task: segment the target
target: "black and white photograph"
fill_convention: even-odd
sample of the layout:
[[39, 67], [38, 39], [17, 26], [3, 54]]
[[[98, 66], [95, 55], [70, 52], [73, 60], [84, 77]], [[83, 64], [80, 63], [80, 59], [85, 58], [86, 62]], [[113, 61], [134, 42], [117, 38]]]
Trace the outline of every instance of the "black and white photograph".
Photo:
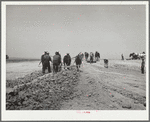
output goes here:
[[[148, 104], [149, 88], [148, 84], [149, 49], [148, 32], [149, 28], [148, 23], [148, 2], [145, 1], [131, 2], [119, 4], [114, 2], [105, 2], [109, 4], [104, 4], [101, 2], [65, 2], [61, 1], [53, 2], [42, 2], [25, 2], [24, 3], [18, 2], [5, 2], [2, 13], [3, 24], [2, 41], [2, 57], [3, 61], [2, 70], [2, 86], [1, 88], [3, 92], [2, 99], [3, 106], [2, 107], [5, 112], [17, 112], [20, 114], [27, 110], [31, 112], [39, 111], [54, 112], [70, 111], [73, 112], [77, 115], [89, 116], [93, 113], [98, 116], [99, 112], [107, 111], [112, 112], [145, 112], [148, 120]], [[140, 118], [140, 113], [135, 116]], [[105, 116], [109, 121], [109, 116], [105, 115]], [[127, 117], [130, 119], [129, 113]]]

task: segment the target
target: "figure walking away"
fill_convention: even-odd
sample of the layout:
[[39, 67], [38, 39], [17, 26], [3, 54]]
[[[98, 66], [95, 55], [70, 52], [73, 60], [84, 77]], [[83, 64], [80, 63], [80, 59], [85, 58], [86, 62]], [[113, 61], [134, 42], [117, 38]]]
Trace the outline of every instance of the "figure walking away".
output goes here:
[[142, 58], [141, 69], [141, 73], [144, 74], [145, 63], [144, 58]]
[[124, 60], [124, 57], [122, 53], [121, 58], [122, 56], [122, 60]]
[[53, 57], [53, 72], [57, 73], [58, 71], [58, 67], [61, 63], [61, 58], [59, 54], [59, 52], [55, 52], [55, 55]]
[[45, 53], [42, 59], [43, 63], [42, 72], [45, 73], [46, 68], [48, 68], [48, 72], [51, 73], [50, 62], [51, 61], [52, 63], [51, 57], [50, 57], [48, 52], [45, 52]]
[[41, 60], [39, 64], [39, 66], [42, 62], [42, 67], [43, 67], [44, 55], [46, 55], [46, 51], [45, 50], [42, 56], [41, 55]]

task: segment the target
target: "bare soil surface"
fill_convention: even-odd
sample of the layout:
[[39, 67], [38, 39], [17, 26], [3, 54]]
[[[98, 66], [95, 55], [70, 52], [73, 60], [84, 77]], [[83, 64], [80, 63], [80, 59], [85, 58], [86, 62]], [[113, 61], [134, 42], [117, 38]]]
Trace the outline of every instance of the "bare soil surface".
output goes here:
[[7, 78], [6, 76], [7, 82], [7, 89], [12, 89], [6, 95], [7, 101], [6, 105], [8, 110], [21, 110], [36, 110], [38, 109], [43, 110], [47, 109], [52, 110], [109, 110], [145, 110], [146, 108], [146, 75], [141, 73], [140, 66], [142, 61], [138, 60], [124, 60], [126, 61], [118, 60], [109, 60], [108, 68], [104, 68], [104, 61], [102, 60], [91, 64], [84, 61], [80, 68], [80, 72], [77, 72], [75, 67], [73, 67], [69, 70], [63, 70], [57, 74], [54, 74], [54, 77], [50, 74], [43, 75], [41, 72], [41, 67], [37, 67], [39, 62], [29, 62], [11, 63], [7, 63]]
[[144, 106], [146, 99], [146, 78], [145, 74], [141, 74], [140, 67], [140, 61], [122, 61], [110, 60], [108, 68], [104, 68], [104, 64], [102, 61], [95, 63], [92, 64], [84, 62], [82, 67], [80, 71], [80, 79], [78, 85], [75, 89], [76, 91], [75, 93], [76, 97], [68, 102], [63, 104], [62, 108], [60, 109], [65, 110], [145, 110], [145, 106]]

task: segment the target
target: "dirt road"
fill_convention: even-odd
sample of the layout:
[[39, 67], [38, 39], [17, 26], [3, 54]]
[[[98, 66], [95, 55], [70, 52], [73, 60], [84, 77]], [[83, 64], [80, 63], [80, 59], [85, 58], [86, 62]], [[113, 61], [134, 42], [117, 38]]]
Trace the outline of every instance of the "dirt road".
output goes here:
[[102, 61], [95, 63], [91, 64], [84, 61], [80, 72], [80, 76], [79, 85], [75, 88], [76, 92], [74, 94], [74, 99], [63, 103], [62, 110], [145, 110], [146, 108], [144, 104], [146, 100], [146, 78], [145, 74], [141, 74], [140, 69], [140, 61], [115, 61], [111, 60], [109, 63], [109, 67], [105, 68], [103, 63]]

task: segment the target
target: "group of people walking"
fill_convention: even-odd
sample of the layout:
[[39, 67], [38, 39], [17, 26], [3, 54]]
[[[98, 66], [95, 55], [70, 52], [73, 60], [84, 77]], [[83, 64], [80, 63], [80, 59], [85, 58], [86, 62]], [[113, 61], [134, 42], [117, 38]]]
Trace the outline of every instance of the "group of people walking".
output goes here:
[[40, 61], [39, 66], [40, 64], [41, 63], [42, 63], [42, 72], [45, 73], [45, 71], [48, 67], [48, 72], [51, 73], [50, 61], [51, 62], [53, 63], [53, 71], [57, 73], [59, 68], [59, 66], [63, 65], [62, 64], [61, 59], [61, 54], [60, 56], [59, 52], [55, 52], [55, 55], [53, 57], [53, 62], [52, 60], [50, 56], [49, 57], [49, 52], [47, 52], [45, 51], [43, 55], [41, 57], [41, 62]]
[[[51, 73], [50, 61], [51, 63], [52, 61], [53, 67], [53, 72], [56, 73], [61, 70], [62, 67], [61, 56], [59, 52], [55, 52], [55, 55], [53, 57], [53, 61], [49, 55], [49, 53], [45, 51], [43, 55], [41, 57], [41, 62], [38, 64], [42, 63], [42, 72], [45, 73], [45, 71], [48, 67], [48, 72]], [[64, 69], [67, 67], [67, 69], [70, 69], [71, 61], [71, 57], [68, 52], [64, 57], [63, 59]], [[83, 53], [80, 53], [76, 56], [72, 58], [76, 58], [75, 59], [74, 63], [76, 63], [77, 70], [79, 71], [80, 66], [82, 63], [83, 55], [84, 57]]]
[[[53, 72], [57, 73], [57, 72], [61, 70], [62, 64], [61, 60], [61, 56], [59, 52], [55, 52], [55, 55], [53, 57], [53, 61], [49, 55], [49, 54], [50, 53], [45, 51], [43, 55], [41, 57], [41, 62], [38, 64], [42, 63], [42, 72], [45, 73], [45, 71], [48, 67], [48, 72], [51, 73], [50, 61], [51, 63], [52, 61], [53, 67]], [[82, 54], [78, 54], [75, 58], [74, 64], [75, 62], [76, 64], [77, 70], [79, 70], [79, 68], [82, 62], [82, 59], [84, 55], [81, 53]], [[68, 52], [67, 55], [65, 55], [63, 59], [64, 67], [65, 69], [65, 63], [66, 65], [66, 66], [70, 66], [71, 62], [71, 58]], [[141, 68], [141, 73], [144, 74], [145, 63], [144, 59], [142, 59]], [[106, 59], [104, 59], [104, 62], [106, 66], [104, 67], [108, 68], [108, 60]], [[94, 54], [92, 53], [90, 53], [90, 64], [92, 59], [93, 62], [93, 60]], [[88, 56], [86, 55], [89, 54], [85, 52], [85, 57], [87, 61]], [[124, 57], [122, 53], [121, 58], [122, 56], [122, 60], [124, 60]], [[100, 59], [100, 54], [98, 56]], [[97, 57], [97, 56], [98, 55], [94, 56]], [[69, 69], [68, 67], [66, 68]]]

